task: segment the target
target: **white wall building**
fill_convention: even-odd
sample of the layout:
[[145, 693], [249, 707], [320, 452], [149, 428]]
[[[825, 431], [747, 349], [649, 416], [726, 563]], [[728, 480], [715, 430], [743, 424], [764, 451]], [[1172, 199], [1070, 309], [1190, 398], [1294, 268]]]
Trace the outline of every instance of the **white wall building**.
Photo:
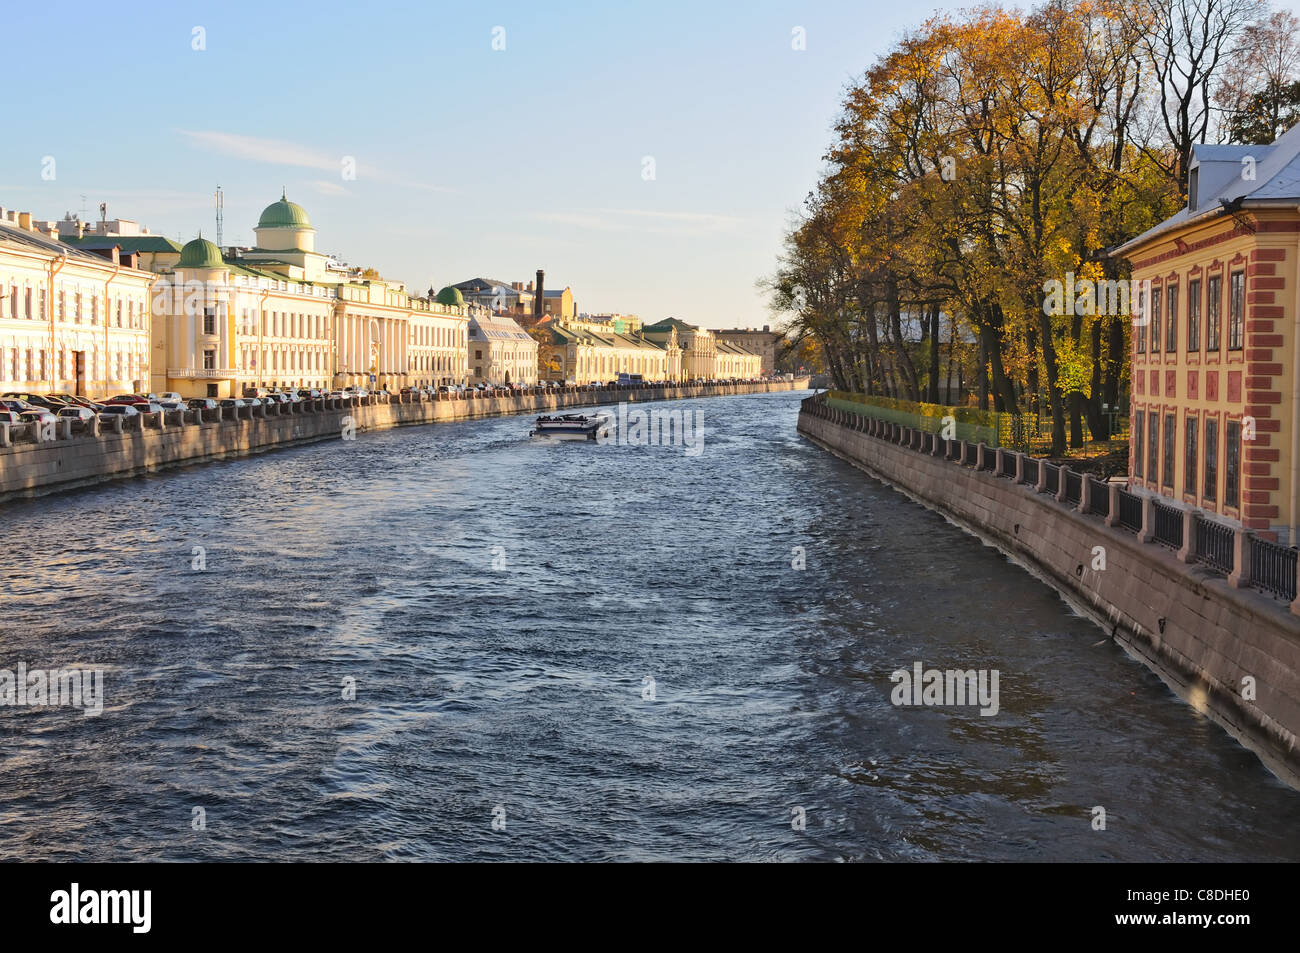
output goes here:
[[78, 394], [94, 398], [146, 388], [150, 365], [149, 328], [150, 288], [156, 276], [135, 267], [136, 259], [107, 248], [102, 256], [73, 248], [36, 228], [30, 214], [0, 210], [0, 392]]
[[497, 384], [517, 383], [527, 385], [536, 384], [538, 372], [538, 342], [505, 314], [493, 314], [489, 308], [472, 305], [468, 327], [468, 364], [471, 383], [487, 382]]

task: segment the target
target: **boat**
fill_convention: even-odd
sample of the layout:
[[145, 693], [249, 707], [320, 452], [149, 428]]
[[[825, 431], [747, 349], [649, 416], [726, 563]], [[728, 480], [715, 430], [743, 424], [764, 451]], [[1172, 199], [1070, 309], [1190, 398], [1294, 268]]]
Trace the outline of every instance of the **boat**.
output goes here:
[[535, 437], [564, 440], [596, 440], [600, 430], [612, 424], [612, 416], [605, 414], [586, 415], [580, 414], [568, 414], [564, 415], [543, 415], [536, 418], [535, 427], [529, 435]]

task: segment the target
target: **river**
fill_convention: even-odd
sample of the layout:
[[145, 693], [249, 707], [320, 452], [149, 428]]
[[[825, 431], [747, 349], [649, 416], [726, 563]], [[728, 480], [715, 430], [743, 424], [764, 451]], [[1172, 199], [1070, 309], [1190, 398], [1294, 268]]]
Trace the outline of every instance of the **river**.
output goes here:
[[[190, 468], [0, 507], [0, 667], [102, 669], [105, 700], [97, 717], [69, 707], [0, 707], [0, 858], [70, 860], [1300, 860], [1300, 796], [1044, 586], [991, 548], [796, 435], [797, 393], [677, 401], [704, 421], [704, 448], [530, 443], [528, 418], [501, 418], [401, 429]], [[894, 706], [890, 673], [916, 664], [999, 672], [998, 714], [970, 706]]]

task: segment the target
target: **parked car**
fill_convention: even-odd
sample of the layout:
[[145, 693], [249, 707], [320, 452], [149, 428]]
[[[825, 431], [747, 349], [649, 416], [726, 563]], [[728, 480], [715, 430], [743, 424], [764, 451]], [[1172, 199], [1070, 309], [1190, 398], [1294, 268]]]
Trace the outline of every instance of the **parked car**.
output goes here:
[[226, 398], [219, 401], [221, 409], [228, 408], [239, 409], [248, 406], [248, 402], [241, 398]]
[[142, 405], [150, 403], [151, 397], [146, 395], [134, 394], [126, 394], [122, 395], [118, 395], [108, 399], [105, 403], [107, 405]]
[[186, 410], [186, 404], [180, 400], [161, 399], [157, 404], [165, 411]]
[[140, 412], [134, 404], [117, 403], [106, 405], [101, 412], [101, 416], [106, 418], [116, 416], [127, 418], [138, 416]]
[[0, 408], [0, 424], [8, 424], [14, 427], [22, 422], [18, 412], [5, 408]]
[[24, 423], [40, 423], [55, 422], [57, 419], [56, 414], [43, 407], [36, 407], [19, 413], [20, 420]]
[[191, 398], [186, 402], [186, 406], [192, 410], [208, 410], [217, 409], [219, 405], [217, 400], [210, 398]]
[[179, 393], [173, 392], [164, 392], [158, 396], [158, 402], [163, 404], [170, 403], [184, 404], [184, 400]]
[[65, 406], [65, 402], [53, 395], [41, 395], [11, 392], [3, 395], [4, 399], [12, 399], [24, 401], [28, 405], [34, 407], [42, 407], [52, 410]]
[[77, 405], [61, 408], [57, 413], [58, 418], [69, 418], [84, 422], [94, 419], [96, 416], [96, 412], [87, 407]]
[[19, 398], [15, 398], [5, 397], [0, 399], [0, 408], [19, 413], [33, 408], [34, 406]]
[[326, 396], [321, 390], [314, 388], [302, 388], [297, 391], [298, 396], [302, 399], [311, 400], [317, 399]]

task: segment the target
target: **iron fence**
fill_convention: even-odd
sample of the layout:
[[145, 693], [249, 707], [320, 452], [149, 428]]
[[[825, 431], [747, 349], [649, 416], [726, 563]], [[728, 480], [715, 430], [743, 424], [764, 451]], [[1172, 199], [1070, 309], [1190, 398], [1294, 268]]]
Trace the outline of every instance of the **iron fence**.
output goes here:
[[1082, 493], [1083, 479], [1081, 474], [1071, 471], [1067, 471], [1066, 476], [1065, 497], [1067, 502], [1078, 505], [1082, 499]]
[[1297, 551], [1258, 537], [1250, 537], [1251, 552], [1250, 573], [1252, 586], [1291, 601], [1296, 598], [1296, 579]]
[[1177, 549], [1181, 548], [1183, 544], [1183, 527], [1184, 517], [1181, 509], [1160, 502], [1154, 501], [1154, 537], [1156, 541]]
[[1106, 517], [1110, 516], [1110, 501], [1109, 482], [1100, 481], [1093, 477], [1088, 476], [1090, 486], [1089, 499], [1089, 512]]
[[1231, 526], [1203, 518], [1195, 520], [1195, 552], [1198, 560], [1226, 574], [1231, 574], [1234, 569], [1234, 531]]
[[1119, 523], [1135, 532], [1139, 532], [1142, 528], [1142, 502], [1140, 497], [1122, 489], [1119, 492]]
[[1060, 491], [1060, 466], [1043, 461], [1042, 465], [1045, 476], [1045, 485], [1047, 492], [1055, 495]]

